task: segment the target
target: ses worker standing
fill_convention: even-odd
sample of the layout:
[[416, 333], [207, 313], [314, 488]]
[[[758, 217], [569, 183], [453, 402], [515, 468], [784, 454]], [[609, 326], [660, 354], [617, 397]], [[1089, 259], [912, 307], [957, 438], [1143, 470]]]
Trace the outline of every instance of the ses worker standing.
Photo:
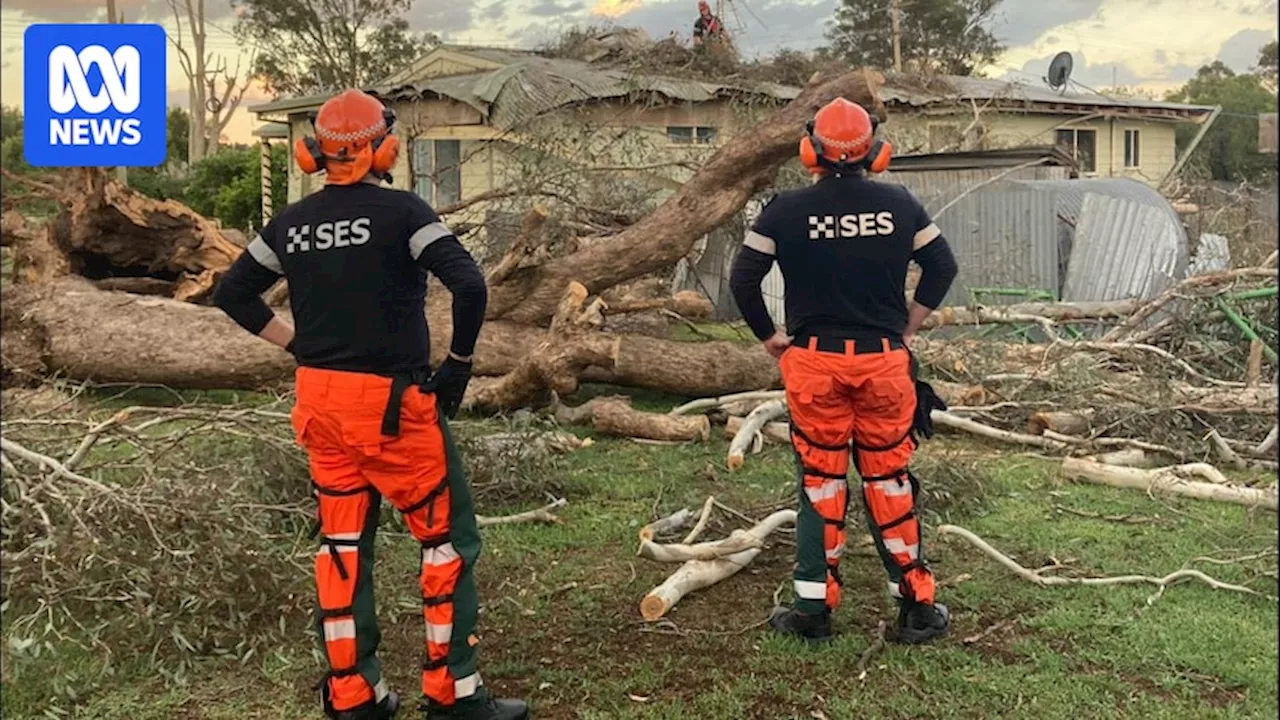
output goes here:
[[[261, 232], [227, 272], [214, 295], [215, 303], [246, 330], [290, 351], [297, 357], [296, 402], [291, 417], [297, 440], [307, 451], [318, 502], [321, 547], [314, 560], [319, 604], [317, 622], [329, 668], [320, 685], [324, 712], [334, 720], [382, 720], [395, 716], [400, 699], [385, 686], [376, 652], [380, 640], [373, 595], [374, 540], [382, 496], [398, 509], [422, 548], [420, 580], [426, 635], [422, 680], [426, 719], [520, 720], [528, 716], [524, 702], [492, 699], [478, 674], [474, 630], [479, 609], [473, 569], [482, 545], [463, 468], [444, 418], [455, 416], [470, 376], [471, 358], [488, 302], [484, 278], [472, 257], [426, 202], [409, 192], [380, 187], [396, 161], [399, 143], [389, 131], [395, 116], [374, 97], [351, 89], [325, 102], [313, 120], [316, 136], [298, 140], [294, 156], [304, 173], [326, 172], [326, 188], [284, 209]], [[424, 311], [428, 272], [436, 275], [453, 294], [453, 333], [449, 356], [432, 376], [429, 369], [429, 334]], [[274, 315], [259, 296], [283, 276], [287, 280], [296, 331]]]
[[[920, 643], [945, 635], [949, 625], [948, 609], [935, 601], [935, 580], [924, 561], [915, 501], [919, 483], [907, 468], [916, 444], [913, 429], [930, 436], [929, 409], [942, 406], [923, 382], [918, 414], [914, 363], [906, 344], [944, 299], [958, 269], [946, 240], [917, 199], [901, 186], [868, 180], [866, 172], [882, 172], [889, 164], [890, 145], [875, 137], [877, 124], [862, 107], [840, 97], [818, 111], [800, 144], [801, 161], [819, 180], [812, 186], [782, 193], [764, 207], [733, 265], [731, 283], [737, 305], [755, 335], [780, 363], [791, 420], [791, 437], [801, 475], [795, 580], [795, 609], [776, 609], [769, 622], [779, 632], [818, 642], [831, 638], [830, 615], [842, 599], [838, 562], [844, 549], [851, 443], [872, 535], [890, 578], [890, 590], [900, 605], [896, 637], [902, 643]], [[784, 279], [788, 332], [776, 330], [762, 297], [761, 283], [776, 258]], [[909, 310], [904, 292], [909, 260], [917, 261], [923, 272]]]

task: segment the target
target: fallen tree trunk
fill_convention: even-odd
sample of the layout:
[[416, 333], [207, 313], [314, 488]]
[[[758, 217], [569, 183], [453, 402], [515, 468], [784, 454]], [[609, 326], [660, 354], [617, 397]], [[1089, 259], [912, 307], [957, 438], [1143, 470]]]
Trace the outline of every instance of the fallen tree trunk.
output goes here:
[[633, 408], [629, 398], [617, 396], [594, 398], [576, 407], [560, 405], [557, 399], [553, 399], [554, 415], [557, 421], [563, 425], [585, 425], [602, 434], [620, 437], [665, 441], [707, 441], [710, 436], [710, 422], [705, 416], [678, 416], [640, 411]]
[[1130, 467], [1110, 466], [1088, 460], [1076, 458], [1064, 458], [1061, 470], [1066, 478], [1114, 487], [1147, 490], [1159, 490], [1182, 496], [1277, 510], [1277, 493], [1275, 488], [1264, 489], [1227, 485], [1216, 482], [1202, 482], [1184, 479], [1187, 475], [1203, 473], [1190, 471], [1187, 466], [1175, 466], [1148, 470]]
[[[55, 375], [78, 381], [124, 382], [196, 389], [218, 388], [255, 390], [291, 382], [296, 365], [289, 354], [239, 328], [217, 308], [97, 289], [89, 281], [71, 276], [33, 285], [5, 284], [2, 289], [4, 364], [6, 376], [49, 377]], [[591, 332], [576, 341], [607, 349], [608, 363], [584, 370], [582, 380], [693, 395], [717, 395], [749, 387], [774, 387], [781, 384], [776, 362], [757, 347], [727, 342], [687, 343], [668, 340]], [[479, 376], [507, 374], [547, 336], [547, 330], [503, 321], [486, 322], [477, 346], [474, 372]], [[450, 328], [447, 308], [443, 317], [432, 316], [434, 361], [438, 363], [447, 351]], [[486, 378], [478, 377], [473, 382], [480, 386]]]
[[576, 252], [512, 272], [504, 281], [491, 286], [487, 317], [504, 318], [527, 324], [541, 324], [551, 317], [568, 282], [581, 282], [592, 294], [670, 266], [690, 252], [696, 240], [720, 226], [744, 207], [749, 199], [772, 183], [777, 169], [794, 156], [797, 133], [819, 108], [839, 96], [866, 106], [883, 118], [883, 105], [876, 93], [884, 78], [872, 70], [858, 70], [806, 87], [795, 99], [769, 117], [741, 133], [715, 153], [677, 192], [651, 213], [617, 235], [591, 243]]

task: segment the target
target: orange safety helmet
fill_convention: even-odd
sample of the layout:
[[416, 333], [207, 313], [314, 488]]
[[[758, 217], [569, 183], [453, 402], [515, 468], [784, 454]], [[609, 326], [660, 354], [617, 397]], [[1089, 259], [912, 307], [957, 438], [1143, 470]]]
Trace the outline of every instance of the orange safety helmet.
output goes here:
[[316, 137], [301, 137], [294, 144], [294, 157], [300, 169], [309, 174], [326, 170], [326, 184], [351, 185], [371, 174], [389, 181], [391, 169], [397, 160], [400, 147], [398, 138], [390, 133], [396, 114], [376, 98], [357, 89], [349, 89], [325, 102], [311, 118]]
[[700, 14], [705, 13], [710, 13], [710, 6], [706, 0], [699, 0], [698, 6]]
[[880, 173], [888, 168], [892, 152], [891, 144], [875, 136], [880, 121], [862, 107], [841, 97], [834, 100], [819, 110], [806, 125], [806, 135], [800, 139], [799, 155], [802, 163], [812, 174], [823, 175], [828, 173], [845, 174], [864, 168], [873, 173]]

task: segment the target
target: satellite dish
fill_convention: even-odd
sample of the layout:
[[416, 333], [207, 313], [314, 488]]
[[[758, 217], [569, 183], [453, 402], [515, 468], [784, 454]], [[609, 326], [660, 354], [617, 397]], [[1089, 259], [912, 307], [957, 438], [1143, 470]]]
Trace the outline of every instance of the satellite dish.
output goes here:
[[1044, 79], [1051, 89], [1065, 91], [1066, 86], [1073, 68], [1073, 56], [1068, 52], [1064, 51], [1057, 54], [1051, 61], [1047, 75]]

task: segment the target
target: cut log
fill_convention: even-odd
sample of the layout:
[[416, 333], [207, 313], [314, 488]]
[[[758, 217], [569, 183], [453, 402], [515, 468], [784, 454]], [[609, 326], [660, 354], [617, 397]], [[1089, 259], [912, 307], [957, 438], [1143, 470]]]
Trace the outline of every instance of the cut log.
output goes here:
[[639, 532], [639, 537], [642, 547], [644, 542], [663, 535], [673, 535], [679, 532], [696, 518], [694, 512], [688, 508], [683, 508], [646, 525]]
[[602, 434], [611, 436], [664, 441], [707, 441], [710, 435], [710, 422], [705, 416], [672, 416], [667, 414], [644, 412], [633, 408], [629, 398], [616, 396], [594, 398], [576, 407], [560, 405], [557, 399], [553, 399], [554, 414], [558, 422], [567, 425], [585, 425]]
[[922, 328], [934, 328], [953, 325], [971, 325], [1005, 323], [1026, 323], [1028, 316], [1056, 322], [1067, 322], [1085, 320], [1124, 319], [1138, 309], [1139, 303], [1135, 299], [1106, 302], [1051, 303], [1027, 303], [996, 307], [943, 307], [927, 319]]
[[1202, 482], [1184, 479], [1191, 474], [1205, 476], [1202, 471], [1186, 465], [1147, 470], [1138, 468], [1111, 466], [1079, 458], [1064, 458], [1061, 470], [1064, 476], [1070, 479], [1114, 487], [1147, 490], [1159, 490], [1186, 497], [1238, 504], [1253, 507], [1262, 507], [1273, 511], [1277, 511], [1277, 493], [1275, 488], [1254, 488], [1228, 485], [1220, 482]]
[[[663, 583], [649, 592], [642, 600], [640, 605], [641, 613], [646, 621], [653, 622], [664, 616], [688, 593], [710, 586], [735, 574], [753, 560], [762, 551], [758, 546], [728, 556], [713, 560], [692, 560], [685, 563]], [[781, 510], [772, 514], [745, 533], [751, 537], [762, 540], [783, 525], [795, 523], [797, 514], [795, 510]]]
[[614, 315], [661, 310], [667, 310], [685, 318], [696, 319], [704, 319], [711, 316], [714, 308], [710, 300], [700, 293], [686, 290], [678, 292], [670, 298], [659, 298], [623, 301], [606, 305], [605, 314]]
[[1091, 425], [1092, 409], [1075, 412], [1037, 412], [1031, 415], [1028, 421], [1028, 433], [1032, 435], [1044, 435], [1046, 431], [1051, 431], [1060, 435], [1076, 437], [1088, 435]]
[[754, 410], [747, 417], [731, 441], [727, 457], [727, 467], [731, 472], [741, 467], [744, 462], [747, 451], [756, 443], [762, 428], [770, 421], [776, 418], [787, 414], [787, 406], [784, 400], [774, 400], [761, 405]]
[[933, 380], [929, 383], [934, 389], [939, 398], [950, 407], [970, 407], [986, 405], [988, 401], [986, 389], [981, 385], [970, 385], [943, 381]]
[[[780, 444], [790, 444], [790, 433], [789, 424], [785, 422], [768, 422], [759, 430], [765, 441]], [[740, 432], [745, 421], [745, 417], [731, 416], [726, 420], [725, 431], [725, 438], [731, 440]]]

